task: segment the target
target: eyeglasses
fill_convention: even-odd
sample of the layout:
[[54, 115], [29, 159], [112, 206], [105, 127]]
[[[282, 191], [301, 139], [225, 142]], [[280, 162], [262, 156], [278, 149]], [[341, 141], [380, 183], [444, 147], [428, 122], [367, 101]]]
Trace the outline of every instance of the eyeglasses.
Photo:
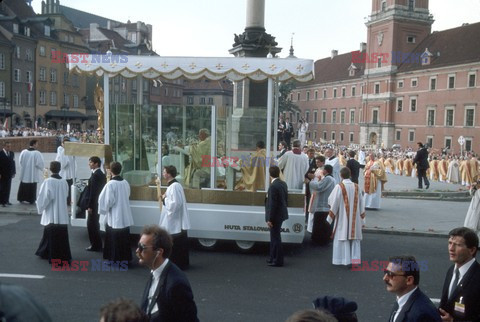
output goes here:
[[402, 274], [396, 273], [386, 269], [383, 270], [384, 274], [386, 274], [388, 277], [392, 278], [390, 277], [401, 276], [406, 276], [406, 274]]
[[153, 248], [153, 246], [149, 246], [145, 245], [142, 243], [138, 243], [137, 248], [141, 251], [139, 252], [143, 252], [146, 248]]

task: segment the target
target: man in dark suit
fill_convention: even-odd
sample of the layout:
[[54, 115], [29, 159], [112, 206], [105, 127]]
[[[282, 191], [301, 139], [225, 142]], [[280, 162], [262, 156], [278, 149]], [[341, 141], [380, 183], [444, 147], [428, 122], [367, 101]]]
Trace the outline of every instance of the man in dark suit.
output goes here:
[[88, 214], [87, 225], [88, 232], [91, 245], [85, 249], [88, 251], [102, 251], [102, 240], [100, 234], [100, 230], [98, 208], [98, 203], [99, 195], [106, 183], [106, 177], [100, 168], [101, 162], [100, 158], [96, 156], [92, 156], [89, 160], [89, 166], [92, 172], [88, 182], [86, 197], [87, 210]]
[[6, 207], [6, 205], [12, 205], [9, 201], [9, 197], [10, 195], [12, 178], [15, 176], [16, 172], [15, 162], [14, 158], [14, 154], [11, 150], [11, 142], [6, 141], [2, 150], [0, 150], [0, 203], [2, 207]]
[[291, 138], [293, 134], [293, 127], [288, 117], [286, 119], [284, 132], [283, 134], [283, 138], [284, 140], [287, 144], [287, 149], [291, 149]]
[[141, 264], [151, 269], [151, 276], [145, 288], [141, 303], [141, 308], [148, 316], [150, 321], [172, 322], [176, 321], [181, 322], [193, 322], [198, 321], [196, 305], [194, 301], [193, 294], [190, 284], [185, 274], [172, 262], [167, 258], [170, 256], [172, 248], [172, 240], [167, 231], [155, 225], [147, 226], [143, 229], [136, 253], [140, 263]]
[[310, 188], [308, 182], [314, 178], [314, 174], [317, 168], [317, 166], [315, 156], [315, 151], [313, 148], [309, 148], [306, 154], [307, 154], [309, 166], [307, 171], [305, 174], [305, 183], [307, 183], [305, 187], [305, 203], [306, 207], [305, 212], [305, 222], [308, 223], [309, 210], [309, 205], [311, 197], [311, 193]]
[[358, 184], [358, 181], [360, 169], [360, 165], [358, 161], [354, 159], [356, 154], [355, 151], [352, 150], [348, 152], [349, 158], [349, 160], [347, 162], [346, 167], [350, 169], [351, 173], [351, 181], [357, 184]]
[[414, 256], [395, 256], [389, 258], [389, 263], [387, 267], [384, 271], [384, 275], [383, 279], [386, 285], [388, 291], [397, 295], [397, 299], [390, 315], [389, 322], [440, 322], [441, 320], [439, 312], [431, 301], [418, 287], [420, 276], [420, 268]]
[[417, 164], [418, 189], [422, 189], [422, 177], [425, 184], [426, 189], [428, 189], [430, 184], [428, 179], [426, 175], [426, 172], [429, 167], [428, 156], [428, 151], [426, 147], [420, 142], [417, 143], [418, 147], [419, 147], [417, 152], [413, 161], [413, 164]]
[[283, 266], [284, 262], [281, 238], [281, 228], [282, 224], [288, 217], [287, 201], [288, 197], [288, 191], [287, 184], [283, 181], [279, 179], [280, 171], [279, 166], [273, 166], [269, 168], [269, 172], [271, 180], [271, 184], [268, 190], [266, 202], [266, 211], [265, 218], [267, 225], [270, 229], [270, 256], [266, 263], [270, 266], [276, 266], [278, 267]]
[[439, 310], [442, 316], [442, 321], [480, 321], [480, 266], [475, 258], [478, 247], [479, 240], [477, 234], [471, 229], [464, 227], [454, 228], [449, 233], [448, 249], [450, 259], [454, 264], [448, 271], [444, 282]]
[[276, 158], [278, 159], [284, 155], [287, 151], [287, 144], [286, 142], [282, 140], [278, 145], [278, 151], [280, 151], [280, 152], [277, 156]]

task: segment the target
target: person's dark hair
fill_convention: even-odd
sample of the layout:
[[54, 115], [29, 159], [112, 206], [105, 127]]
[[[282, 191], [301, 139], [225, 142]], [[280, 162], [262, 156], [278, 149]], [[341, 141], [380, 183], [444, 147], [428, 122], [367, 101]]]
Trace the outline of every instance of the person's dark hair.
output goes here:
[[340, 175], [342, 179], [349, 179], [351, 176], [351, 172], [349, 168], [345, 167], [340, 170]]
[[348, 152], [348, 153], [351, 158], [354, 158], [356, 154], [355, 151], [351, 150]]
[[452, 229], [449, 233], [449, 238], [458, 236], [464, 238], [467, 248], [471, 248], [475, 247], [475, 252], [472, 257], [475, 257], [477, 252], [479, 243], [479, 239], [477, 235], [472, 229], [465, 227], [459, 227]]
[[[307, 151], [307, 153], [313, 153], [311, 152], [315, 153], [315, 149], [311, 148], [310, 147]], [[307, 147], [309, 146], [304, 146]]]
[[295, 147], [300, 148], [301, 146], [301, 141], [297, 139], [295, 139], [294, 141], [293, 139], [292, 146]]
[[333, 172], [333, 166], [328, 164], [326, 165], [324, 165], [324, 169], [330, 176]]
[[257, 142], [256, 145], [257, 148], [263, 149], [265, 148], [265, 144], [264, 142], [260, 140], [260, 141]]
[[424, 147], [423, 143], [421, 142], [417, 142], [417, 145], [422, 148]]
[[414, 256], [408, 255], [401, 255], [399, 256], [393, 256], [389, 258], [389, 262], [393, 264], [398, 265], [401, 269], [402, 272], [407, 276], [413, 276], [414, 280], [414, 285], [419, 285], [420, 277], [420, 268]]
[[50, 168], [49, 168], [52, 173], [54, 174], [58, 174], [60, 172], [61, 166], [60, 162], [56, 161], [51, 161], [50, 164]]
[[93, 156], [89, 158], [89, 161], [93, 162], [93, 163], [98, 165], [100, 168], [101, 162], [100, 158], [96, 156]]
[[148, 318], [146, 314], [136, 305], [134, 301], [128, 299], [120, 298], [107, 303], [100, 310], [100, 316], [103, 322], [147, 322]]
[[278, 178], [280, 174], [280, 170], [278, 166], [271, 166], [269, 169], [269, 173], [271, 177], [276, 178]]
[[167, 173], [173, 177], [171, 178], [175, 178], [177, 175], [177, 170], [175, 166], [171, 165], [167, 166], [164, 167], [164, 168], [166, 172]]
[[322, 155], [318, 155], [320, 156], [317, 156], [316, 155], [315, 160], [321, 161], [319, 162], [325, 163], [325, 157]]
[[287, 148], [288, 146], [286, 142], [287, 141], [280, 141], [279, 144], [282, 144], [284, 148]]
[[150, 225], [144, 227], [142, 231], [141, 235], [153, 235], [153, 246], [154, 250], [163, 249], [163, 258], [168, 258], [171, 254], [173, 243], [172, 239], [169, 233], [165, 230], [161, 228], [157, 225]]
[[30, 139], [29, 146], [31, 146], [35, 145], [38, 141], [36, 139], [32, 139], [31, 141]]
[[298, 311], [296, 312], [287, 319], [286, 322], [338, 322], [338, 320], [332, 315], [326, 311], [325, 310], [311, 309], [306, 309], [304, 310]]
[[116, 161], [110, 163], [110, 170], [113, 175], [119, 175], [121, 173], [122, 169], [122, 165], [118, 162], [114, 162]]

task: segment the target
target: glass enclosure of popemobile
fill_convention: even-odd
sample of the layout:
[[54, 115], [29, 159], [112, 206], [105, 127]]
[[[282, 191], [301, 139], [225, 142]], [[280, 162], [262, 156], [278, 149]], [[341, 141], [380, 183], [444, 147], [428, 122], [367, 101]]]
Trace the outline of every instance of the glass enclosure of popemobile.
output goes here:
[[[139, 233], [144, 225], [158, 223], [160, 215], [157, 189], [166, 189], [166, 183], [162, 176], [163, 166], [175, 166], [178, 173], [176, 179], [184, 187], [192, 227], [188, 232], [189, 237], [198, 239], [203, 246], [212, 246], [220, 239], [235, 240], [240, 248], [248, 249], [257, 241], [269, 241], [269, 231], [265, 222], [264, 204], [269, 183], [268, 166], [276, 164], [277, 160], [278, 88], [281, 81], [307, 81], [313, 79], [313, 61], [298, 59], [260, 58], [177, 58], [129, 56], [129, 61], [136, 66], [116, 66], [100, 63], [94, 64], [70, 63], [70, 68], [73, 72], [92, 73], [103, 77], [103, 92], [109, 94], [113, 76], [135, 77], [139, 101], [144, 101], [142, 89], [154, 82], [157, 86], [163, 86], [161, 79], [173, 81], [179, 84], [197, 84], [205, 90], [188, 93], [185, 85], [183, 105], [119, 104], [111, 102], [112, 96], [104, 94], [104, 139], [107, 150], [111, 149], [113, 160], [122, 163], [122, 176], [131, 186], [131, 204], [135, 224], [131, 233]], [[301, 190], [291, 190], [288, 195], [289, 218], [282, 226], [282, 239], [288, 243], [301, 243], [305, 234], [304, 195]], [[86, 150], [77, 147], [89, 143], [70, 143], [66, 152], [75, 155], [84, 154]], [[76, 218], [73, 210], [72, 225], [85, 225], [85, 219]]]

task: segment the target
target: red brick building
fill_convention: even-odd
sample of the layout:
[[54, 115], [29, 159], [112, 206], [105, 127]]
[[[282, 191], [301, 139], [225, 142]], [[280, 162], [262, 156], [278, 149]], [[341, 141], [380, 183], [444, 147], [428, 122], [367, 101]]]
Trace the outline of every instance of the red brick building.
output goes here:
[[308, 136], [311, 141], [334, 140], [341, 145], [358, 144], [374, 144], [389, 147], [397, 143], [402, 147], [415, 147], [418, 141], [426, 142], [435, 148], [449, 147], [458, 152], [460, 147], [456, 140], [463, 135], [466, 140], [464, 148], [468, 150], [477, 150], [480, 142], [480, 115], [477, 111], [480, 98], [478, 77], [480, 66], [480, 23], [470, 24], [439, 32], [430, 32], [434, 17], [429, 13], [428, 0], [372, 0], [372, 13], [367, 24], [367, 44], [361, 43], [359, 50], [340, 55], [333, 51], [331, 56], [315, 62], [315, 80], [298, 86], [291, 94], [292, 101], [299, 106], [310, 124]]

